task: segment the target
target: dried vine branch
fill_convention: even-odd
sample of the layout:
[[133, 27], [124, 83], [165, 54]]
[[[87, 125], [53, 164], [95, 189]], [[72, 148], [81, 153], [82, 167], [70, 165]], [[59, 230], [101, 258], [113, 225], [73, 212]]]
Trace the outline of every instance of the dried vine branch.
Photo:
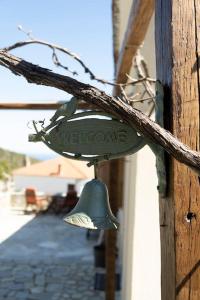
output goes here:
[[[147, 103], [149, 106], [149, 111], [147, 114], [150, 118], [155, 108], [155, 81], [143, 80], [145, 81], [141, 81], [141, 85], [143, 86], [143, 90], [139, 93], [136, 93], [135, 90], [129, 94], [128, 95], [125, 91], [125, 87], [120, 86], [121, 92], [123, 98], [124, 100], [124, 97], [126, 102], [134, 107], [136, 103], [143, 103], [147, 101]], [[135, 70], [137, 74], [138, 81], [143, 78], [149, 78], [149, 73], [148, 68], [143, 56], [141, 55], [140, 51], [138, 51], [135, 60]], [[130, 75], [126, 75], [131, 82], [133, 79]]]
[[16, 75], [20, 75], [26, 78], [29, 83], [34, 83], [40, 85], [50, 86], [64, 91], [78, 98], [80, 98], [87, 102], [95, 105], [107, 112], [116, 115], [135, 128], [138, 132], [149, 140], [161, 146], [170, 154], [179, 161], [185, 164], [200, 174], [200, 153], [192, 150], [178, 140], [169, 132], [161, 127], [148, 117], [119, 98], [113, 97], [108, 95], [104, 92], [91, 85], [82, 83], [72, 78], [52, 72], [49, 70], [38, 66], [10, 54], [5, 51], [0, 50], [0, 64], [10, 70]]
[[[136, 57], [135, 62], [135, 66], [138, 76], [138, 78], [148, 77], [149, 75], [149, 73], [147, 65], [143, 57], [140, 52], [141, 51], [138, 51]], [[151, 116], [154, 110], [155, 106], [155, 100], [154, 102], [155, 94], [155, 88], [156, 87], [152, 86], [152, 82], [144, 81], [142, 83], [144, 87], [145, 95], [147, 92], [147, 94], [151, 99], [151, 106], [150, 110], [148, 114], [149, 118]]]
[[[135, 103], [146, 101], [146, 99], [143, 100], [146, 91], [149, 97], [153, 97], [153, 92], [150, 94], [149, 92], [151, 85], [155, 83], [155, 79], [150, 78], [147, 65], [142, 55], [138, 52], [136, 62], [136, 69], [138, 70], [137, 74], [137, 78], [133, 78], [128, 75], [129, 81], [125, 83], [116, 83], [105, 80], [97, 77], [86, 65], [80, 58], [79, 56], [68, 49], [45, 41], [36, 39], [33, 35], [31, 31], [26, 30], [20, 25], [18, 25], [18, 30], [22, 32], [27, 36], [28, 40], [16, 43], [8, 47], [3, 48], [3, 50], [8, 51], [31, 44], [38, 44], [43, 45], [49, 47], [52, 51], [52, 60], [55, 66], [60, 67], [66, 71], [72, 74], [73, 76], [78, 75], [78, 72], [70, 70], [66, 65], [62, 64], [60, 60], [56, 51], [57, 50], [62, 52], [78, 62], [83, 68], [86, 73], [89, 73], [91, 80], [95, 80], [103, 84], [108, 84], [113, 86], [117, 86], [120, 88], [121, 94], [122, 99], [128, 103], [134, 106]], [[135, 101], [131, 101], [133, 100], [127, 96], [125, 89], [129, 86], [137, 85], [138, 84], [144, 85], [145, 90], [143, 96]], [[155, 105], [150, 107], [149, 117], [151, 115], [154, 109]], [[149, 99], [148, 104], [149, 104], [155, 101], [153, 99]], [[132, 97], [136, 95], [133, 93]]]
[[149, 76], [147, 77], [141, 77], [138, 79], [133, 79], [127, 83], [117, 83], [109, 81], [104, 79], [98, 78], [79, 56], [75, 53], [64, 47], [51, 43], [47, 42], [43, 40], [35, 39], [31, 34], [30, 36], [30, 32], [27, 32], [20, 28], [20, 30], [27, 34], [29, 38], [28, 40], [17, 42], [12, 45], [8, 46], [9, 47], [2, 48], [2, 50], [9, 51], [22, 47], [33, 44], [37, 44], [49, 47], [52, 51], [52, 58], [53, 62], [56, 66], [60, 67], [74, 75], [78, 75], [78, 73], [79, 72], [70, 70], [69, 68], [61, 63], [56, 52], [56, 50], [61, 52], [69, 56], [73, 59], [79, 63], [84, 70], [84, 72], [89, 74], [91, 80], [94, 80], [99, 82], [103, 84], [107, 84], [113, 86], [119, 86], [124, 87], [128, 86], [133, 85], [147, 81], [151, 82], [155, 82], [155, 79], [150, 78]]

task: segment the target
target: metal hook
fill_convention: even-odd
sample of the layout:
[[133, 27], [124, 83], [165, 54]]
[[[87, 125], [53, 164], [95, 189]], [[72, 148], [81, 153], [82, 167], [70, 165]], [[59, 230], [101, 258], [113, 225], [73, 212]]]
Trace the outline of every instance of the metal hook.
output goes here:
[[96, 159], [94, 162], [94, 176], [96, 180], [98, 177], [98, 162]]
[[29, 129], [33, 129], [34, 127], [35, 126], [29, 127], [29, 125], [31, 122], [33, 126], [33, 124], [34, 120], [30, 120], [32, 121], [28, 121], [27, 126]]

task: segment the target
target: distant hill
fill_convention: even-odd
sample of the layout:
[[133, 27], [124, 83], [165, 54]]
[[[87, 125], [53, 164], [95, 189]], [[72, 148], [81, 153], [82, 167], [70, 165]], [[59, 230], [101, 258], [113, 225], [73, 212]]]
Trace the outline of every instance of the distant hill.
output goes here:
[[26, 155], [10, 151], [0, 148], [0, 179], [2, 179], [4, 178], [4, 174], [11, 174], [12, 170], [18, 168], [25, 166], [28, 161], [32, 164], [33, 163], [38, 162], [38, 160], [26, 156]]

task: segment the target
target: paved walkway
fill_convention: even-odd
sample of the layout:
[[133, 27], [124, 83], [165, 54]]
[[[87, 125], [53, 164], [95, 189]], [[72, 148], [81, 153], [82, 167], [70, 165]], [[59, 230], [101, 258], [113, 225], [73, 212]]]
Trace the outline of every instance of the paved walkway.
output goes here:
[[70, 226], [65, 224], [62, 219], [54, 216], [38, 216], [40, 217], [17, 215], [5, 214], [0, 216], [0, 299], [19, 300], [65, 300], [63, 299], [99, 300], [104, 299], [104, 292], [94, 291], [94, 279], [93, 256], [92, 254], [94, 241], [87, 241], [85, 234], [85, 230]]
[[43, 263], [37, 264], [28, 263], [20, 264], [12, 261], [8, 263], [1, 263], [0, 278], [0, 299], [7, 299], [12, 300], [16, 299], [21, 300], [43, 300], [80, 299], [84, 300], [95, 299], [104, 299], [103, 292], [95, 291], [93, 289], [93, 268], [87, 264], [73, 263], [64, 264], [58, 263], [47, 264]]

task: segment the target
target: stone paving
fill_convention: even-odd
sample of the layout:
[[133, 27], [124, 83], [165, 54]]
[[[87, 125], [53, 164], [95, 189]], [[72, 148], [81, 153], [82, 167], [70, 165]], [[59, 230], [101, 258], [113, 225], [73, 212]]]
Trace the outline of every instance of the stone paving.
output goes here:
[[104, 291], [94, 291], [94, 278], [93, 255], [92, 255], [94, 240], [87, 241], [85, 230], [70, 226], [65, 224], [62, 219], [54, 216], [41, 216], [34, 218], [34, 216], [12, 215], [13, 214], [0, 217], [0, 300], [6, 299], [9, 300], [54, 300], [75, 299], [88, 300], [92, 299], [97, 300], [105, 299]]
[[93, 274], [94, 272], [93, 267], [86, 263], [82, 264], [78, 263], [69, 263], [65, 265], [59, 263], [45, 264], [44, 263], [36, 264], [29, 263], [23, 264], [22, 263], [18, 264], [12, 261], [8, 263], [2, 263], [0, 270], [0, 299], [19, 300], [44, 300], [77, 299], [87, 300], [92, 299], [104, 299], [104, 293], [102, 292], [93, 290]]

